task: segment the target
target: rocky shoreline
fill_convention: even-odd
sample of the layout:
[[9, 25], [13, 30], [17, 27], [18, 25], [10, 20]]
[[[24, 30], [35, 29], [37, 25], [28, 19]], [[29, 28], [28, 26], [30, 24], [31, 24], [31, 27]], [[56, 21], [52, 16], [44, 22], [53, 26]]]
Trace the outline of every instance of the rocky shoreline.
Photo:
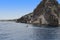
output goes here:
[[22, 23], [27, 23], [34, 24], [38, 25], [36, 24], [40, 25], [45, 24], [55, 26], [60, 24], [60, 4], [56, 1], [58, 0], [42, 0], [39, 5], [35, 8], [33, 12], [23, 16], [21, 18], [17, 19], [17, 21], [16, 22], [20, 23], [18, 22]]

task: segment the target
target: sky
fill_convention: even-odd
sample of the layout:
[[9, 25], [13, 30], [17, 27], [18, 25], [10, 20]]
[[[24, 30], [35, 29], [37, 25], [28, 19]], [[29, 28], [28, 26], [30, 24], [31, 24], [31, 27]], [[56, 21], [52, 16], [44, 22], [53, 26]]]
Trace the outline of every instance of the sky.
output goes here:
[[[41, 1], [42, 0], [0, 0], [0, 20], [5, 19], [13, 19], [20, 18], [20, 17], [29, 13], [33, 12], [33, 11], [36, 7]], [[57, 1], [60, 3], [60, 0]]]

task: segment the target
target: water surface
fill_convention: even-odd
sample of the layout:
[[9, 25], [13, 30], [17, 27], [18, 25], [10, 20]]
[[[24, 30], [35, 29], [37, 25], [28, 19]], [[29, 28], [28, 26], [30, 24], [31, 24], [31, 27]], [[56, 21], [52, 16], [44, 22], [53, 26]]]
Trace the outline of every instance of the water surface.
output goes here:
[[0, 22], [0, 40], [60, 40], [60, 27], [50, 28], [46, 28], [48, 27], [44, 28], [46, 27], [40, 27], [34, 26], [30, 24], [24, 24], [20, 23], [8, 22]]

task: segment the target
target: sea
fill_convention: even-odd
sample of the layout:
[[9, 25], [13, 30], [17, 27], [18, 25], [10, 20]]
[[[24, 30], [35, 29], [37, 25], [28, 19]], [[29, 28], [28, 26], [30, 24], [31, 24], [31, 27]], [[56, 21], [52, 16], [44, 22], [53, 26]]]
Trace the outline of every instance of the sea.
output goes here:
[[0, 22], [0, 40], [60, 40], [60, 27], [52, 27], [46, 26], [48, 27], [45, 26], [41, 26], [43, 27], [39, 26], [35, 26], [31, 24], [18, 23], [14, 22]]

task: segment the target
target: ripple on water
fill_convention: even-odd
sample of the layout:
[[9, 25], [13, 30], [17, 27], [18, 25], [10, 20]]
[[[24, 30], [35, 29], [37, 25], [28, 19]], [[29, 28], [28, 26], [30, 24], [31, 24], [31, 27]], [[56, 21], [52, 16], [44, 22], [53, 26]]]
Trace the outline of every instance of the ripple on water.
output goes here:
[[[22, 24], [14, 23], [3, 23], [1, 24], [0, 22], [1, 27], [0, 25], [0, 40], [60, 40], [60, 27], [51, 28], [53, 27], [50, 28], [46, 27], [39, 27], [27, 24], [24, 24], [20, 23]], [[25, 26], [29, 25], [28, 26], [28, 27]]]

